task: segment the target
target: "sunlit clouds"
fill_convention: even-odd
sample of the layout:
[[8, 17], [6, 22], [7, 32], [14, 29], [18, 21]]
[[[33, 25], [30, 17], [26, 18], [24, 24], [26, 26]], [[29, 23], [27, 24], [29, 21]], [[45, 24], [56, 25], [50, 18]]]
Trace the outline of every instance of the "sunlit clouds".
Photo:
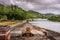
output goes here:
[[14, 0], [10, 0], [10, 2], [14, 5], [15, 5]]
[[34, 9], [34, 5], [28, 2], [23, 1], [25, 2], [21, 1], [15, 1], [15, 4], [21, 7], [22, 5], [23, 8], [26, 7], [25, 9], [30, 9], [28, 10]]
[[34, 7], [34, 5], [30, 3], [28, 3], [27, 6], [29, 9], [33, 9]]

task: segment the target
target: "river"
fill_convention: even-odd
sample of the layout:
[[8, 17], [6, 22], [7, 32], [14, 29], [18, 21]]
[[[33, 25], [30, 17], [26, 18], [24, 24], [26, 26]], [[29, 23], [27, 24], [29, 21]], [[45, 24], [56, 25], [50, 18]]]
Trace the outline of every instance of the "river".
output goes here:
[[60, 22], [54, 22], [47, 20], [42, 20], [44, 19], [38, 20], [38, 19], [34, 21], [30, 21], [31, 24], [36, 26], [39, 27], [47, 29], [60, 33]]

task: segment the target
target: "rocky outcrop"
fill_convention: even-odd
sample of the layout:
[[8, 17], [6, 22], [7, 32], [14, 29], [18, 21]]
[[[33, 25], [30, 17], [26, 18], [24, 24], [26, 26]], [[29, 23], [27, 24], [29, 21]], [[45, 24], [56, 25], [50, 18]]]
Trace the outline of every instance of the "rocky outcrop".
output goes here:
[[36, 27], [30, 24], [25, 24], [20, 31], [21, 31], [21, 34], [17, 36], [15, 36], [13, 37], [12, 35], [11, 40], [60, 40], [60, 33], [59, 33], [49, 30], [42, 28]]

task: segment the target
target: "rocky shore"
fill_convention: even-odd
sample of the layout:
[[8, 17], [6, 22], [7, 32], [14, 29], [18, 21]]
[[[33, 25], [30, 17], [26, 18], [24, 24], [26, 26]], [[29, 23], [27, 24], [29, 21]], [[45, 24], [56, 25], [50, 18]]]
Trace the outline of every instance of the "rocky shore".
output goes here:
[[[27, 24], [24, 25], [20, 31], [22, 32], [18, 35], [17, 36], [11, 36], [11, 40], [60, 40], [60, 33], [59, 33], [49, 30], [43, 28], [35, 27], [32, 25], [27, 23]], [[16, 35], [16, 33], [14, 34]], [[20, 26], [20, 28], [21, 28], [21, 27]], [[23, 30], [24, 30], [24, 31], [23, 32]]]

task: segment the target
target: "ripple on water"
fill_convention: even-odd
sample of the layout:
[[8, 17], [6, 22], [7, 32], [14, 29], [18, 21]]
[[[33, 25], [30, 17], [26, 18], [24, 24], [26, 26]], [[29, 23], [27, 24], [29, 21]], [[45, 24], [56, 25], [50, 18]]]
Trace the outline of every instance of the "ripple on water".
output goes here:
[[60, 33], [60, 23], [59, 22], [55, 22], [49, 21], [45, 20], [47, 21], [33, 21], [29, 22], [36, 26], [47, 29], [55, 31]]

